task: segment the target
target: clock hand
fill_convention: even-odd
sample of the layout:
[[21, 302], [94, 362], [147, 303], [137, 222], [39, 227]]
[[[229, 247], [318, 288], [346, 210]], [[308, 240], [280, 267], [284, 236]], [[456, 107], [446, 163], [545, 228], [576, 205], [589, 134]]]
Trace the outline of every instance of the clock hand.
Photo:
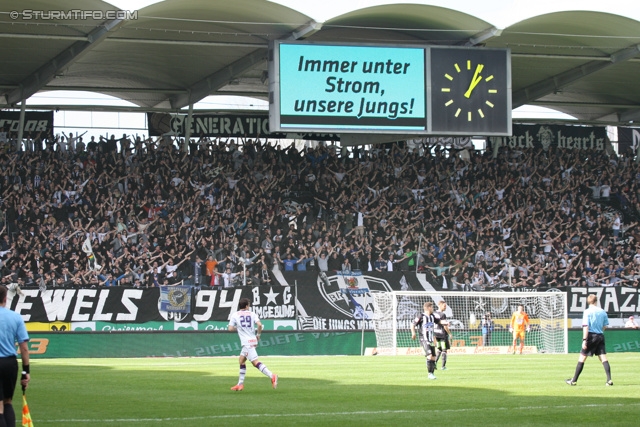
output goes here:
[[468, 89], [467, 90], [464, 95], [466, 98], [470, 98], [471, 94], [473, 90], [482, 79], [483, 77], [478, 74], [482, 72], [484, 65], [482, 64], [478, 64], [475, 71], [474, 75]]

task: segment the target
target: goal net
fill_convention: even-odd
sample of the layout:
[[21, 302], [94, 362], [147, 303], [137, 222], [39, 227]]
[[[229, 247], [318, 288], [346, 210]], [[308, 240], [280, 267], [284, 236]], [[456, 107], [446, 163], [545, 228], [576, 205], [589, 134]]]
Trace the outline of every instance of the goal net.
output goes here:
[[411, 323], [423, 310], [424, 302], [433, 302], [435, 311], [439, 301], [444, 300], [447, 304], [446, 315], [449, 322], [451, 348], [448, 354], [479, 353], [492, 354], [507, 353], [512, 351], [513, 336], [509, 329], [512, 314], [522, 305], [530, 320], [530, 331], [526, 333], [524, 353], [568, 353], [566, 293], [562, 292], [434, 292], [398, 291], [394, 292], [374, 292], [374, 325], [377, 341], [377, 349], [372, 349], [371, 354], [423, 354], [419, 341], [411, 339]]

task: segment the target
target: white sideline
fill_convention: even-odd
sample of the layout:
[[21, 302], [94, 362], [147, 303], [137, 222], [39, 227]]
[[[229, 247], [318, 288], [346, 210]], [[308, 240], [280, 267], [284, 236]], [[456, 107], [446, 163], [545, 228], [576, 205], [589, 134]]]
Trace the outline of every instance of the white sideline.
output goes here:
[[38, 419], [36, 423], [90, 423], [94, 422], [99, 423], [113, 423], [158, 422], [165, 422], [204, 420], [254, 418], [270, 417], [274, 418], [297, 417], [346, 416], [376, 415], [383, 414], [426, 414], [474, 412], [484, 412], [488, 410], [500, 411], [537, 410], [576, 408], [622, 407], [635, 406], [640, 406], [640, 402], [628, 404], [595, 404], [571, 405], [537, 406], [505, 407], [493, 407], [448, 409], [408, 410], [355, 411], [323, 412], [310, 413], [270, 414], [266, 413], [260, 414], [237, 414], [190, 417], [151, 418], [105, 419], [62, 419], [54, 420]]

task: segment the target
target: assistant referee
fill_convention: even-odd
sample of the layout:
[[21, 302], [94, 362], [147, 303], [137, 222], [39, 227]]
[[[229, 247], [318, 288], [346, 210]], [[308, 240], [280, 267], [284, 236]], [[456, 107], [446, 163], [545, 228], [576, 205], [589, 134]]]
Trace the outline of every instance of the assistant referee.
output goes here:
[[28, 343], [29, 339], [24, 322], [20, 315], [6, 308], [7, 298], [7, 287], [0, 285], [0, 427], [15, 427], [15, 413], [12, 404], [12, 399], [14, 394], [18, 373], [18, 364], [15, 343], [19, 345], [22, 362], [22, 376], [21, 385], [27, 388], [30, 378]]
[[604, 329], [609, 323], [607, 314], [604, 310], [597, 306], [597, 297], [594, 293], [587, 297], [588, 307], [583, 314], [583, 335], [582, 346], [579, 358], [573, 378], [568, 379], [565, 381], [568, 385], [575, 386], [584, 366], [584, 362], [588, 356], [597, 355], [603, 365], [607, 379], [606, 386], [612, 386], [611, 371], [609, 363], [606, 356]]

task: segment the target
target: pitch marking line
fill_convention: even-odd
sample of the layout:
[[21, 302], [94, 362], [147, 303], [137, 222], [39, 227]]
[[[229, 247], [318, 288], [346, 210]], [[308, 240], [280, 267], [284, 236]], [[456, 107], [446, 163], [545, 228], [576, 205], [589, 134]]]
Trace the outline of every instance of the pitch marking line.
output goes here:
[[498, 411], [529, 410], [546, 410], [576, 408], [624, 407], [633, 406], [640, 406], [640, 402], [633, 404], [596, 404], [576, 405], [536, 406], [481, 408], [467, 408], [435, 410], [390, 410], [376, 411], [330, 412], [275, 414], [240, 414], [218, 415], [191, 417], [151, 418], [107, 419], [70, 419], [48, 420], [40, 419], [36, 421], [39, 423], [121, 423], [152, 422], [166, 422], [205, 420], [255, 418], [270, 417], [275, 418], [298, 417], [346, 416], [378, 415], [391, 414], [419, 414], [475, 412], [491, 410]]

